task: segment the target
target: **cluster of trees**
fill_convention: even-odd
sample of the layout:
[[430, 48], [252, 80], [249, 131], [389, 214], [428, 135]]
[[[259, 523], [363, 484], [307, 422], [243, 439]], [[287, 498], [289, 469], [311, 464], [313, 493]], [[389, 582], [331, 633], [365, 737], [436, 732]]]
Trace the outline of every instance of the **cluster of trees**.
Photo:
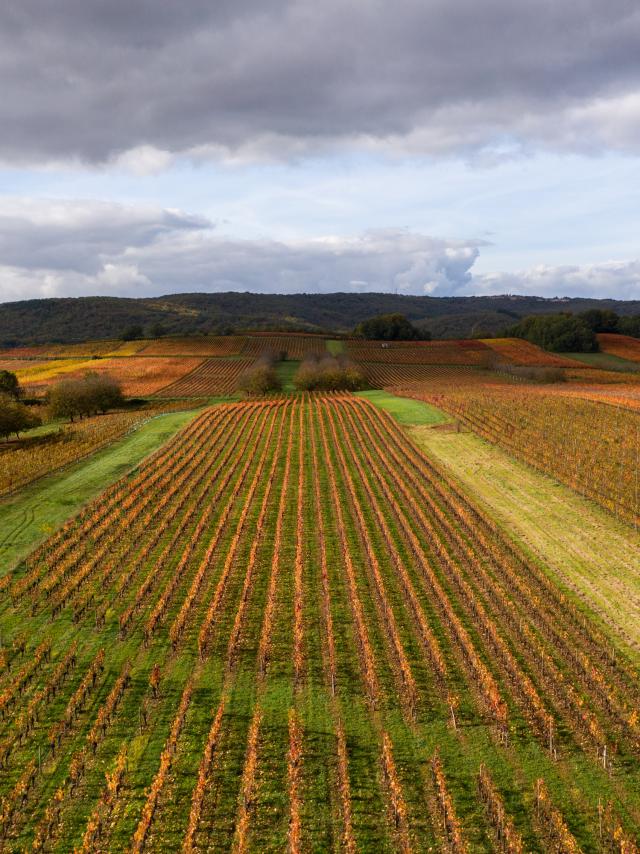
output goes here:
[[507, 330], [507, 335], [524, 339], [549, 351], [556, 352], [595, 352], [599, 349], [595, 331], [584, 318], [570, 314], [559, 314], [555, 315], [536, 315], [525, 318], [514, 326]]
[[262, 396], [270, 392], [281, 390], [282, 385], [275, 366], [275, 357], [271, 355], [265, 354], [250, 367], [243, 372], [238, 378], [237, 389], [249, 396]]
[[147, 338], [153, 339], [163, 337], [167, 334], [168, 331], [164, 325], [158, 322], [154, 322], [147, 327], [146, 334], [142, 324], [132, 324], [126, 327], [119, 336], [120, 340], [127, 342]]
[[354, 331], [354, 335], [370, 340], [430, 340], [431, 336], [429, 332], [416, 328], [403, 314], [396, 313], [375, 316], [358, 324]]
[[72, 421], [76, 418], [107, 412], [109, 410], [123, 405], [124, 401], [121, 387], [117, 381], [105, 374], [88, 373], [80, 379], [66, 379], [59, 382], [50, 389], [47, 396], [47, 401], [51, 416], [55, 418], [68, 418]]
[[592, 309], [578, 314], [566, 313], [547, 315], [533, 315], [526, 317], [505, 331], [504, 335], [523, 338], [552, 352], [597, 352], [599, 348], [596, 333], [618, 333], [640, 338], [640, 315], [620, 316], [612, 310]]
[[359, 367], [343, 357], [324, 356], [324, 357], [310, 356], [303, 362], [294, 376], [293, 381], [297, 389], [302, 391], [323, 390], [321, 391], [340, 390], [356, 391], [367, 387], [366, 379]]
[[16, 374], [2, 369], [0, 373], [0, 437], [7, 438], [14, 434], [18, 438], [20, 433], [29, 429], [39, 426], [42, 422], [39, 416], [29, 408], [20, 402], [22, 391]]
[[581, 319], [591, 328], [594, 333], [615, 333], [640, 338], [640, 315], [622, 316], [611, 310], [593, 309], [578, 314], [577, 317]]

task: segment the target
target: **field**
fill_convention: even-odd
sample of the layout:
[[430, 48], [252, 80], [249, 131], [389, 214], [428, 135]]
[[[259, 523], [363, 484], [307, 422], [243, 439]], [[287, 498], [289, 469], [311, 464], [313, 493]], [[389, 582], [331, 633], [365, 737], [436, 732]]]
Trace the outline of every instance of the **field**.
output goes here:
[[605, 353], [627, 360], [634, 362], [640, 362], [640, 340], [624, 335], [602, 333], [597, 336], [600, 349]]
[[199, 338], [194, 337], [186, 338], [167, 338], [159, 339], [146, 343], [140, 352], [145, 355], [174, 356], [178, 355], [216, 357], [238, 355], [244, 346], [245, 340], [243, 336], [207, 336]]
[[580, 363], [560, 355], [547, 352], [525, 340], [510, 338], [496, 339], [486, 339], [484, 342], [501, 362], [518, 366], [567, 367], [579, 368]]
[[419, 451], [391, 415], [364, 397], [306, 395], [215, 406], [193, 420], [164, 447], [104, 491], [3, 578], [0, 742], [3, 850], [92, 851], [492, 851], [634, 851], [632, 838], [640, 826], [640, 739], [638, 671], [622, 649], [462, 492], [451, 476]]
[[[82, 459], [124, 435], [137, 425], [175, 407], [167, 403], [157, 403], [135, 411], [119, 411], [83, 419], [72, 424], [66, 423], [45, 424], [41, 429], [30, 432], [28, 436], [19, 440], [0, 442], [0, 496], [13, 491], [51, 472]], [[180, 403], [177, 408], [184, 408], [184, 404]]]
[[433, 430], [411, 418], [410, 435], [429, 457], [437, 461], [458, 480], [474, 501], [480, 502], [493, 517], [527, 552], [540, 561], [561, 586], [588, 604], [613, 634], [617, 635], [635, 654], [635, 660], [640, 664], [640, 621], [638, 617], [640, 587], [639, 534], [630, 526], [551, 477], [516, 459], [499, 445], [491, 444], [467, 429], [456, 429], [454, 423]]
[[234, 391], [240, 374], [253, 364], [254, 359], [212, 359], [204, 360], [194, 369], [180, 377], [177, 381], [163, 387], [156, 392], [156, 397], [167, 398], [188, 398], [229, 394]]
[[202, 358], [186, 357], [144, 357], [130, 356], [88, 360], [58, 360], [42, 363], [36, 368], [17, 369], [16, 373], [26, 392], [33, 395], [42, 396], [50, 386], [62, 379], [74, 379], [83, 376], [86, 372], [105, 373], [112, 377], [121, 384], [124, 394], [131, 397], [145, 396], [153, 394], [168, 384], [178, 380], [198, 366], [202, 362]]
[[483, 342], [474, 340], [415, 342], [387, 342], [350, 340], [346, 347], [348, 355], [358, 363], [378, 363], [398, 365], [455, 365], [480, 366], [487, 365], [492, 352]]
[[301, 360], [308, 355], [322, 355], [327, 353], [326, 341], [323, 337], [298, 334], [279, 335], [263, 334], [244, 338], [245, 342], [241, 352], [243, 357], [258, 357], [264, 353], [286, 353], [286, 359], [295, 361]]
[[[124, 434], [116, 437], [108, 444], [92, 449], [91, 453], [73, 460], [67, 460], [62, 468], [55, 453], [51, 454], [51, 466], [46, 470], [40, 470], [37, 477], [9, 495], [5, 494], [0, 500], [0, 564], [4, 572], [27, 554], [88, 502], [96, 497], [104, 488], [123, 475], [172, 437], [176, 432], [198, 414], [198, 409], [175, 409], [167, 405], [166, 410], [154, 415], [150, 412]], [[28, 473], [32, 471], [33, 464], [27, 466]]]
[[446, 410], [483, 438], [506, 449], [516, 457], [549, 474], [595, 501], [613, 513], [637, 526], [640, 521], [640, 423], [632, 405], [616, 405], [616, 398], [605, 398], [602, 392], [595, 392], [592, 400], [588, 390], [535, 387], [501, 386], [487, 383], [468, 386], [463, 391], [453, 383], [435, 388], [426, 384], [398, 387], [398, 393], [433, 403]]

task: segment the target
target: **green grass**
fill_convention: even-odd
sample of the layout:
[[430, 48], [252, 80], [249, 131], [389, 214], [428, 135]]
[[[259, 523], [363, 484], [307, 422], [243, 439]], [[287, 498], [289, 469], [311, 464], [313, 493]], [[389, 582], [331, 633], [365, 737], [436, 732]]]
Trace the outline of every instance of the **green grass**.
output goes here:
[[451, 420], [449, 416], [437, 408], [427, 403], [396, 396], [381, 390], [357, 392], [357, 396], [365, 398], [378, 407], [389, 412], [401, 425], [409, 426], [433, 425], [447, 422]]
[[581, 362], [594, 368], [619, 372], [640, 372], [640, 365], [636, 362], [619, 357], [608, 353], [601, 352], [599, 353], [573, 353], [559, 354], [564, 356]]
[[345, 342], [342, 340], [333, 339], [326, 341], [326, 345], [327, 349], [331, 355], [338, 355], [345, 352]]
[[0, 564], [3, 574], [67, 519], [119, 477], [164, 443], [197, 414], [198, 409], [156, 416], [128, 435], [88, 458], [27, 486], [17, 494], [0, 503]]
[[293, 383], [293, 377], [301, 362], [292, 360], [287, 360], [276, 363], [276, 372], [282, 384], [282, 390], [285, 392], [295, 392], [295, 387]]
[[640, 628], [637, 617], [637, 602], [640, 595], [640, 570], [629, 557], [638, 552], [638, 536], [631, 527], [563, 484], [515, 459], [507, 452], [470, 432], [440, 431], [417, 426], [409, 430], [410, 436], [426, 453], [453, 474], [468, 495], [505, 529], [525, 552], [542, 563], [546, 570], [567, 593], [586, 605], [622, 642], [631, 647], [629, 654], [638, 661], [640, 646]]

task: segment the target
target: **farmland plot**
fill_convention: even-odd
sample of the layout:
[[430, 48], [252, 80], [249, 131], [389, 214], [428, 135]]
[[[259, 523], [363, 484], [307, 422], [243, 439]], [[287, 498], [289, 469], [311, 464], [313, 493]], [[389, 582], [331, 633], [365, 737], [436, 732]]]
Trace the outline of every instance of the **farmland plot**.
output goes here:
[[219, 406], [207, 411], [129, 476], [119, 481], [35, 551], [3, 584], [0, 749], [4, 850], [157, 851], [235, 850], [468, 851], [631, 850], [640, 823], [638, 673], [596, 628], [421, 454], [391, 418], [361, 398], [337, 395], [294, 397]]

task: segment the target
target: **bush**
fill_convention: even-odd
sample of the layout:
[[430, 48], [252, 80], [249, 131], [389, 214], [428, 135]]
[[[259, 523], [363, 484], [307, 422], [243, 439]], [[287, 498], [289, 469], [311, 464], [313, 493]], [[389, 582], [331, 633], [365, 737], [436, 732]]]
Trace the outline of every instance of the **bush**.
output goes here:
[[595, 352], [599, 349], [595, 333], [585, 320], [570, 314], [559, 314], [542, 316], [536, 315], [525, 318], [509, 330], [507, 335], [524, 339], [551, 352]]
[[552, 367], [518, 366], [510, 365], [499, 365], [494, 368], [498, 371], [515, 377], [540, 383], [551, 383], [566, 382], [566, 377], [564, 370], [560, 368]]
[[354, 391], [366, 388], [367, 384], [366, 379], [358, 367], [346, 359], [333, 357], [325, 357], [321, 359], [310, 357], [303, 362], [294, 376], [293, 381], [296, 388], [302, 391], [323, 390], [321, 391], [339, 390]]
[[240, 375], [237, 385], [238, 390], [249, 396], [262, 396], [273, 391], [280, 391], [282, 387], [280, 379], [275, 368], [273, 358], [268, 356], [263, 356], [253, 365], [247, 369]]
[[6, 438], [13, 434], [17, 436], [24, 431], [40, 425], [42, 422], [39, 416], [34, 413], [26, 406], [8, 395], [2, 394], [0, 397], [0, 437]]
[[403, 314], [389, 314], [374, 317], [360, 323], [353, 332], [356, 336], [371, 340], [430, 340], [430, 334], [426, 331], [421, 331], [411, 324]]
[[104, 412], [123, 405], [124, 399], [120, 385], [112, 378], [104, 374], [87, 373], [83, 378], [74, 380], [70, 379], [63, 380], [52, 387], [48, 392], [47, 401], [51, 416], [55, 418], [69, 418], [72, 422], [75, 417], [81, 417]]

